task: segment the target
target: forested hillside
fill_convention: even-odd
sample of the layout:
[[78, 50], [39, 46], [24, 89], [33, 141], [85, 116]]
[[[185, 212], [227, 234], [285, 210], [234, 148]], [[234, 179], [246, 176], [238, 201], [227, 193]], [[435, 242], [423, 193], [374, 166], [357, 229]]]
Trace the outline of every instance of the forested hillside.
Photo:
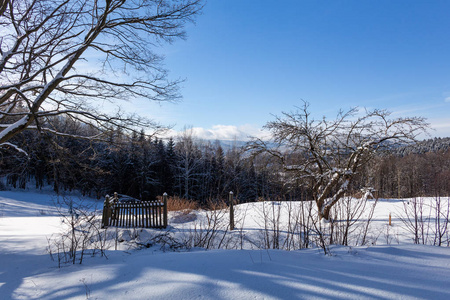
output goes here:
[[[56, 192], [76, 189], [85, 194], [101, 198], [108, 193], [116, 192], [142, 199], [152, 199], [165, 192], [185, 198], [197, 200], [204, 203], [209, 200], [219, 199], [231, 190], [240, 195], [243, 201], [255, 200], [259, 196], [268, 196], [271, 190], [267, 186], [270, 181], [264, 169], [257, 171], [252, 160], [245, 158], [241, 148], [231, 147], [225, 151], [218, 142], [200, 141], [188, 134], [174, 139], [163, 140], [147, 136], [143, 133], [130, 136], [114, 129], [105, 141], [97, 142], [81, 139], [26, 132], [17, 137], [14, 142], [25, 151], [27, 155], [14, 149], [2, 150], [0, 164], [2, 176], [6, 185], [18, 188], [34, 187], [39, 188], [51, 184]], [[58, 119], [52, 125], [67, 133], [83, 136], [88, 128], [64, 119]]]
[[424, 140], [412, 145], [410, 145], [392, 150], [393, 153], [398, 155], [403, 156], [411, 154], [422, 154], [432, 152], [445, 152], [449, 151], [450, 147], [450, 138], [449, 137], [445, 138], [437, 138]]
[[[226, 198], [228, 192], [232, 190], [241, 202], [273, 198], [301, 200], [311, 196], [308, 187], [303, 185], [301, 180], [289, 178], [288, 174], [280, 173], [278, 163], [268, 156], [255, 157], [242, 146], [223, 147], [219, 141], [203, 141], [188, 133], [178, 137], [165, 140], [147, 136], [143, 133], [130, 136], [114, 129], [105, 141], [94, 141], [26, 132], [15, 138], [15, 144], [19, 145], [27, 154], [19, 152], [15, 149], [2, 149], [0, 163], [3, 186], [19, 188], [52, 186], [56, 192], [78, 190], [84, 194], [100, 198], [109, 193], [116, 192], [145, 200], [154, 198], [166, 192], [170, 195], [195, 200], [202, 204]], [[450, 138], [436, 138], [420, 142], [415, 145], [393, 149], [378, 156], [352, 182], [351, 190], [356, 194], [361, 188], [370, 187], [378, 191], [379, 197], [402, 197], [444, 195], [450, 195]], [[91, 129], [75, 122], [60, 118], [53, 121], [52, 126], [73, 135], [92, 135]]]
[[366, 170], [367, 176], [371, 178], [374, 187], [385, 197], [397, 197], [401, 198], [405, 197], [422, 196], [450, 195], [450, 138], [435, 138], [422, 141], [415, 144], [393, 149], [376, 158], [373, 163], [370, 170]]

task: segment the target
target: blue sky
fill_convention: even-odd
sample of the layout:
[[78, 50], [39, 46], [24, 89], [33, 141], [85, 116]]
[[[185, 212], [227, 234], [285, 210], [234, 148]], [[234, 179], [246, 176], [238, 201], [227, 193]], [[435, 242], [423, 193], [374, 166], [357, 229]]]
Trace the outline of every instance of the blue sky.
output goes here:
[[138, 103], [138, 110], [162, 123], [175, 125], [173, 130], [182, 130], [184, 126], [192, 126], [201, 137], [226, 139], [236, 137], [240, 139], [247, 135], [256, 135], [263, 125], [284, 111], [292, 111], [305, 100], [309, 102], [313, 116], [320, 118], [324, 115], [333, 117], [339, 109], [345, 110], [353, 106], [387, 109], [393, 112], [394, 116], [422, 116], [428, 119], [435, 131], [430, 132], [432, 136], [450, 136], [450, 1], [322, 1], [210, 0], [194, 25], [187, 25], [188, 39], [163, 48], [166, 58], [165, 63], [172, 79], [185, 78], [181, 91], [184, 99], [179, 103], [146, 104]]

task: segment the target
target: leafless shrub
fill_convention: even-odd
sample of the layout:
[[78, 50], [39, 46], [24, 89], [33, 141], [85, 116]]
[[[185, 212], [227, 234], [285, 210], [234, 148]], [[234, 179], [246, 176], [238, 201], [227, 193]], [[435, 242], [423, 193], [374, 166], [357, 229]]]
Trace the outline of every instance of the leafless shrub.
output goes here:
[[242, 206], [236, 206], [234, 212], [235, 210], [235, 229], [238, 233], [238, 238], [237, 240], [231, 248], [238, 249], [244, 249], [244, 242], [247, 241], [246, 236], [244, 229], [244, 226], [247, 214], [247, 211], [249, 207], [250, 206], [246, 205], [245, 210], [240, 208], [242, 208]]
[[183, 239], [177, 239], [173, 231], [167, 230], [166, 231], [152, 230], [141, 229], [140, 232], [146, 231], [150, 231], [150, 236], [146, 235], [143, 236], [139, 233], [134, 241], [131, 241], [139, 248], [137, 249], [156, 247], [160, 248], [158, 249], [165, 252], [168, 251], [179, 251], [186, 250], [190, 249], [191, 245]]
[[394, 234], [391, 232], [392, 226], [388, 224], [385, 224], [384, 227], [385, 229], [383, 233], [384, 234], [385, 242], [388, 245], [393, 244], [391, 243], [395, 242], [398, 244], [400, 243], [399, 236], [398, 238], [398, 233], [394, 233]]
[[311, 246], [311, 236], [313, 233], [313, 225], [315, 221], [316, 223], [317, 218], [314, 212], [314, 203], [311, 201], [300, 201], [300, 209], [297, 215], [297, 219], [294, 224], [296, 224], [297, 231], [295, 231], [298, 238], [297, 246], [299, 248], [297, 249], [308, 248]]
[[[310, 246], [306, 243], [311, 243], [323, 249], [325, 254], [331, 254], [330, 250], [330, 246], [335, 244], [339, 245], [352, 246], [364, 245], [370, 242], [375, 244], [377, 237], [368, 236], [370, 225], [372, 221], [377, 201], [375, 199], [371, 204], [367, 198], [366, 194], [360, 199], [350, 196], [343, 197], [340, 202], [334, 205], [328, 221], [323, 219], [319, 221], [311, 206], [308, 210], [309, 214], [303, 216], [303, 220], [308, 222], [306, 227], [302, 233], [310, 238], [302, 240], [306, 247]], [[313, 203], [309, 201], [310, 205]]]
[[281, 205], [280, 201], [262, 201], [262, 209], [258, 212], [259, 218], [257, 219], [262, 220], [262, 224], [258, 224], [261, 228], [261, 235], [262, 239], [261, 241], [260, 248], [267, 249], [280, 249], [280, 229]]
[[191, 243], [193, 247], [201, 247], [207, 249], [215, 249], [222, 248], [229, 228], [228, 219], [228, 211], [225, 209], [226, 205], [224, 202], [209, 202], [208, 205], [211, 209], [205, 210], [204, 218], [197, 219], [194, 223], [193, 228], [189, 230], [189, 237], [187, 240]]
[[377, 202], [376, 199], [373, 203], [367, 213], [367, 207], [370, 205], [366, 195], [364, 195], [360, 198], [357, 198], [350, 196], [343, 197], [340, 203], [336, 204], [333, 209], [333, 217], [330, 221], [331, 225], [331, 229], [330, 244], [338, 244], [347, 246], [351, 245], [356, 247], [359, 243], [364, 244], [367, 242], [367, 234]]
[[401, 221], [404, 229], [410, 233], [415, 244], [426, 244], [440, 246], [449, 246], [450, 243], [448, 229], [449, 225], [450, 207], [450, 197], [445, 198], [440, 196], [435, 196], [428, 205], [426, 198], [420, 197], [412, 198], [409, 202], [404, 202], [402, 215], [398, 216]]
[[[253, 241], [253, 244], [262, 249], [272, 249], [295, 250], [305, 248], [313, 247], [320, 244], [319, 239], [321, 230], [317, 224], [318, 220], [317, 216], [315, 212], [315, 207], [313, 201], [262, 201], [265, 199], [260, 199], [260, 208], [257, 213], [257, 218], [256, 222], [261, 229], [260, 232], [259, 241]], [[281, 216], [287, 214], [287, 223], [283, 223]]]
[[449, 246], [450, 243], [448, 227], [449, 227], [450, 205], [450, 197], [444, 198], [436, 195], [435, 200], [432, 204], [432, 209], [434, 212], [434, 226], [433, 230], [434, 234], [433, 244], [437, 246]]
[[426, 244], [427, 240], [426, 232], [429, 227], [429, 223], [430, 219], [425, 216], [426, 212], [425, 211], [426, 207], [424, 201], [424, 199], [420, 197], [417, 197], [403, 203], [403, 214], [397, 216], [402, 222], [404, 228], [411, 234], [413, 235], [413, 240], [415, 244]]
[[373, 217], [378, 200], [379, 199], [376, 199], [371, 206], [369, 212], [365, 221], [361, 229], [361, 231], [357, 238], [356, 243], [356, 245], [366, 245], [370, 242], [371, 244], [375, 244], [377, 239], [378, 238], [370, 237], [368, 235], [369, 231], [369, 227], [373, 219]]
[[62, 233], [52, 236], [48, 241], [48, 252], [52, 258], [56, 255], [59, 267], [63, 263], [82, 263], [85, 255], [88, 253], [94, 255], [98, 252], [105, 257], [105, 251], [110, 240], [106, 229], [101, 229], [101, 220], [97, 218], [95, 208], [90, 205], [85, 203], [84, 199], [75, 200], [69, 197], [64, 197], [57, 202], [57, 209], [59, 213], [64, 230]]

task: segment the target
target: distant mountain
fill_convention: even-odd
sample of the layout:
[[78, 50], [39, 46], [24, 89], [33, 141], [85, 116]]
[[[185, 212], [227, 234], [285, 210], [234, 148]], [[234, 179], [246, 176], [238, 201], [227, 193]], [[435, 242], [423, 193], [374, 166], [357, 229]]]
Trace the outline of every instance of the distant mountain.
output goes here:
[[229, 150], [234, 148], [234, 147], [238, 148], [243, 147], [247, 144], [247, 141], [233, 140], [218, 140], [221, 146], [224, 150]]
[[[397, 144], [394, 144], [390, 146], [387, 146], [388, 150], [383, 153], [388, 155], [389, 153], [398, 155], [403, 156], [410, 154], [421, 154], [431, 152], [445, 152], [450, 150], [450, 136], [445, 138], [436, 138], [420, 141], [414, 144], [406, 145], [402, 146]], [[237, 148], [244, 147], [247, 143], [247, 141], [237, 140], [218, 140], [221, 146], [225, 150], [229, 150], [235, 147]], [[269, 143], [270, 146], [276, 147], [276, 145], [272, 143]]]
[[398, 147], [391, 150], [392, 153], [403, 156], [410, 154], [422, 154], [430, 152], [446, 152], [450, 150], [450, 136], [445, 138], [437, 138], [420, 141], [414, 144], [409, 145], [402, 147]]

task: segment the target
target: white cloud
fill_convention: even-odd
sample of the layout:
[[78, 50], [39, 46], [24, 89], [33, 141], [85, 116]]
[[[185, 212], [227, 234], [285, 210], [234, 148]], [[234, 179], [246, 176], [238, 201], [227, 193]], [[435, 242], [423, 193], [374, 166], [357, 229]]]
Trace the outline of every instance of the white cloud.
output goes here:
[[450, 121], [446, 118], [436, 118], [427, 121], [430, 123], [430, 129], [428, 132], [429, 135], [423, 135], [419, 137], [424, 139], [436, 137], [450, 137]]
[[250, 125], [237, 126], [233, 125], [215, 125], [208, 129], [197, 127], [192, 128], [195, 136], [201, 139], [216, 140], [235, 140], [244, 141], [248, 140], [253, 136], [259, 136], [262, 131]]
[[[228, 125], [215, 125], [208, 129], [200, 127], [193, 127], [185, 129], [187, 130], [191, 130], [194, 137], [199, 139], [210, 140], [226, 140], [231, 141], [235, 140], [242, 141], [249, 141], [252, 137], [265, 138], [269, 134], [265, 131], [252, 125], [247, 124], [242, 126]], [[163, 137], [175, 137], [180, 135], [184, 131], [169, 130]]]

